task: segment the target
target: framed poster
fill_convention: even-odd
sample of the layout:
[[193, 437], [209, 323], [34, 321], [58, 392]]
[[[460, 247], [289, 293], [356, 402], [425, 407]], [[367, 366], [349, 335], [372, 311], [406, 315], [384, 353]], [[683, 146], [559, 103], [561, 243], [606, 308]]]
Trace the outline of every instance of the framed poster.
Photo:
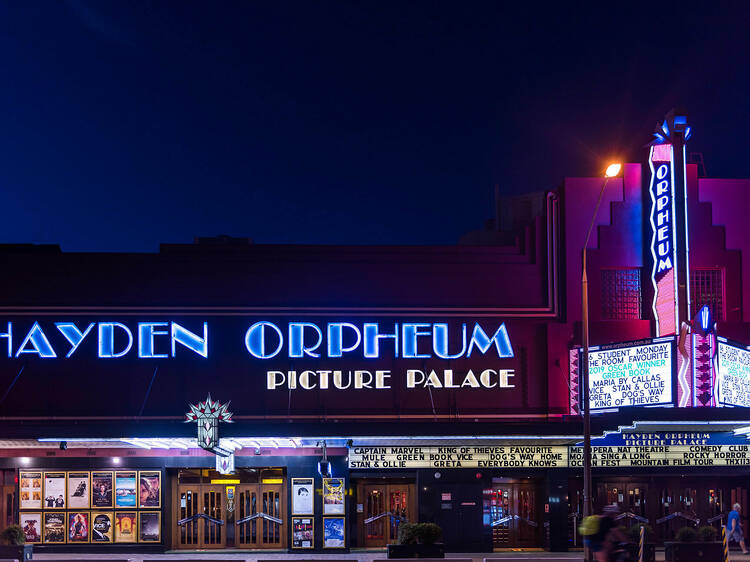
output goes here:
[[113, 512], [91, 512], [91, 518], [90, 539], [91, 543], [113, 543]]
[[68, 512], [68, 522], [67, 527], [68, 531], [68, 535], [67, 539], [68, 543], [89, 543], [89, 530], [90, 512]]
[[[35, 472], [19, 471], [19, 507], [21, 510], [26, 509], [40, 509], [43, 507], [42, 496], [42, 472]], [[41, 524], [38, 529], [41, 534]]]
[[345, 521], [344, 517], [323, 517], [324, 535], [323, 548], [345, 548]]
[[130, 512], [115, 512], [115, 543], [133, 543], [137, 542], [137, 512], [134, 511]]
[[64, 509], [66, 506], [66, 491], [65, 487], [66, 481], [66, 472], [44, 472], [44, 509]]
[[161, 471], [139, 471], [139, 508], [157, 508], [161, 507]]
[[152, 542], [157, 543], [161, 541], [161, 512], [157, 511], [139, 511], [138, 526], [138, 542]]
[[314, 515], [314, 478], [292, 478], [292, 515]]
[[113, 508], [113, 471], [95, 471], [91, 473], [91, 508]]
[[312, 517], [305, 518], [301, 517], [292, 517], [292, 549], [310, 549], [314, 548], [314, 521]]
[[344, 493], [344, 478], [323, 478], [323, 515], [336, 514], [345, 514]]
[[63, 512], [45, 512], [43, 515], [43, 543], [49, 543], [64, 544], [66, 541], [66, 514]]
[[26, 512], [19, 514], [19, 522], [25, 537], [25, 542], [33, 544], [42, 542], [42, 530], [43, 526], [42, 521], [42, 513], [38, 512]]
[[67, 509], [86, 509], [90, 507], [90, 472], [67, 472]]
[[136, 483], [137, 473], [134, 471], [115, 471], [115, 507], [128, 507], [132, 508], [136, 507]]

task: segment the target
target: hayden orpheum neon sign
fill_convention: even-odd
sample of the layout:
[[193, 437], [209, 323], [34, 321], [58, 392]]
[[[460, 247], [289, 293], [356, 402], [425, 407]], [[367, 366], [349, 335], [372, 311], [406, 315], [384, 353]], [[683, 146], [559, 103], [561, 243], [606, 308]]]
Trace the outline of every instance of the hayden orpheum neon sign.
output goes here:
[[[321, 325], [310, 322], [289, 322], [285, 325], [268, 321], [258, 321], [249, 326], [244, 334], [244, 347], [250, 357], [263, 360], [278, 358], [327, 358], [357, 357], [378, 360], [382, 355], [406, 359], [458, 359], [487, 354], [494, 350], [497, 358], [512, 358], [514, 354], [505, 323], [492, 330], [487, 330], [480, 324], [461, 324], [459, 329], [451, 331], [447, 323], [393, 323], [386, 327], [378, 323], [355, 324], [347, 322], [334, 322]], [[10, 321], [0, 328], [0, 346], [5, 339], [5, 355], [9, 358], [36, 357], [50, 359], [80, 355], [82, 346], [91, 340], [96, 340], [97, 358], [111, 359], [133, 356], [144, 359], [168, 359], [186, 351], [203, 358], [209, 358], [210, 329], [207, 322], [203, 322], [200, 329], [194, 331], [174, 321], [152, 322], [138, 322], [134, 326], [119, 322], [53, 322], [48, 325], [35, 322], [29, 327]]]

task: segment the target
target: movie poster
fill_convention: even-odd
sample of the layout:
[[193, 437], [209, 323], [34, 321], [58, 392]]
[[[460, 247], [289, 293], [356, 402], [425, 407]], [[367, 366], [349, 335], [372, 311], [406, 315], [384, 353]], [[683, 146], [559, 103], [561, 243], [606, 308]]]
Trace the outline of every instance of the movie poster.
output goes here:
[[120, 543], [132, 543], [137, 542], [137, 512], [115, 512], [115, 542]]
[[40, 509], [43, 507], [42, 496], [42, 472], [31, 472], [21, 471], [19, 474], [19, 507], [21, 510], [26, 509]]
[[37, 512], [37, 513], [19, 513], [19, 519], [25, 538], [25, 543], [40, 543], [42, 540], [42, 514]]
[[160, 522], [161, 512], [155, 512], [141, 511], [139, 514], [139, 534], [138, 538], [139, 542], [160, 542], [161, 538], [161, 520]]
[[345, 514], [344, 493], [344, 478], [323, 478], [323, 485], [324, 515], [333, 514]]
[[139, 471], [139, 507], [144, 508], [159, 508], [161, 499], [161, 472], [157, 471]]
[[314, 514], [313, 500], [314, 498], [314, 478], [292, 478], [292, 515], [310, 515]]
[[89, 512], [68, 512], [68, 543], [89, 543]]
[[292, 548], [301, 549], [314, 548], [314, 524], [312, 518], [292, 517]]
[[110, 512], [92, 512], [91, 517], [91, 524], [90, 539], [92, 543], [113, 543], [113, 514]]
[[68, 495], [67, 500], [67, 507], [70, 509], [85, 509], [90, 507], [89, 472], [68, 472], [67, 491]]
[[66, 476], [65, 472], [44, 472], [44, 509], [64, 509], [66, 506]]
[[66, 514], [62, 512], [45, 512], [43, 516], [44, 525], [43, 526], [43, 543], [66, 543]]
[[117, 471], [115, 474], [115, 507], [136, 507], [136, 471]]
[[324, 548], [345, 548], [345, 534], [344, 517], [324, 517], [323, 521], [324, 527]]
[[109, 508], [113, 507], [113, 472], [109, 471], [99, 472], [92, 472], [91, 485], [92, 489], [91, 494], [91, 508]]

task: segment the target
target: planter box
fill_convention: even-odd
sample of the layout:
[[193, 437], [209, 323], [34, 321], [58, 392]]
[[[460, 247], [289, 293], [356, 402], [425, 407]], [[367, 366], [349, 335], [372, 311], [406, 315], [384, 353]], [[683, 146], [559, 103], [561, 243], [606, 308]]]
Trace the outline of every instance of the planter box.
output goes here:
[[[644, 562], [655, 562], [655, 549], [656, 545], [653, 543], [646, 543], [644, 546]], [[635, 543], [628, 543], [626, 548], [630, 556], [631, 560], [638, 560], [639, 544]]]
[[723, 546], [721, 542], [665, 542], [665, 560], [668, 562], [701, 562], [718, 561], [722, 560], [723, 554]]
[[0, 559], [15, 559], [21, 562], [33, 559], [33, 543], [28, 545], [0, 545]]
[[397, 544], [387, 544], [387, 559], [413, 558], [445, 558], [444, 543], [436, 543], [434, 544], [407, 544], [403, 545]]

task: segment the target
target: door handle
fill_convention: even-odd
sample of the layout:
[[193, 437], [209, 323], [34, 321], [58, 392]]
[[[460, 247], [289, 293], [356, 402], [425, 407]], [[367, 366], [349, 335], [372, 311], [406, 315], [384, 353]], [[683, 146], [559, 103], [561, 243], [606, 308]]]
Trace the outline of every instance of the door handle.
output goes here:
[[382, 518], [387, 516], [391, 516], [395, 520], [401, 522], [401, 521], [408, 522], [407, 518], [395, 515], [391, 512], [385, 512], [380, 514], [364, 520], [364, 524], [368, 524]]
[[260, 512], [245, 517], [237, 521], [236, 524], [239, 525], [252, 521], [256, 519], [265, 519], [272, 522], [276, 523], [280, 525], [283, 524], [283, 519], [275, 517], [262, 512]]
[[195, 521], [199, 519], [205, 519], [212, 523], [220, 525], [224, 525], [225, 524], [224, 520], [217, 519], [207, 515], [203, 513], [197, 513], [191, 516], [177, 521], [178, 526], [183, 526], [188, 523]]

